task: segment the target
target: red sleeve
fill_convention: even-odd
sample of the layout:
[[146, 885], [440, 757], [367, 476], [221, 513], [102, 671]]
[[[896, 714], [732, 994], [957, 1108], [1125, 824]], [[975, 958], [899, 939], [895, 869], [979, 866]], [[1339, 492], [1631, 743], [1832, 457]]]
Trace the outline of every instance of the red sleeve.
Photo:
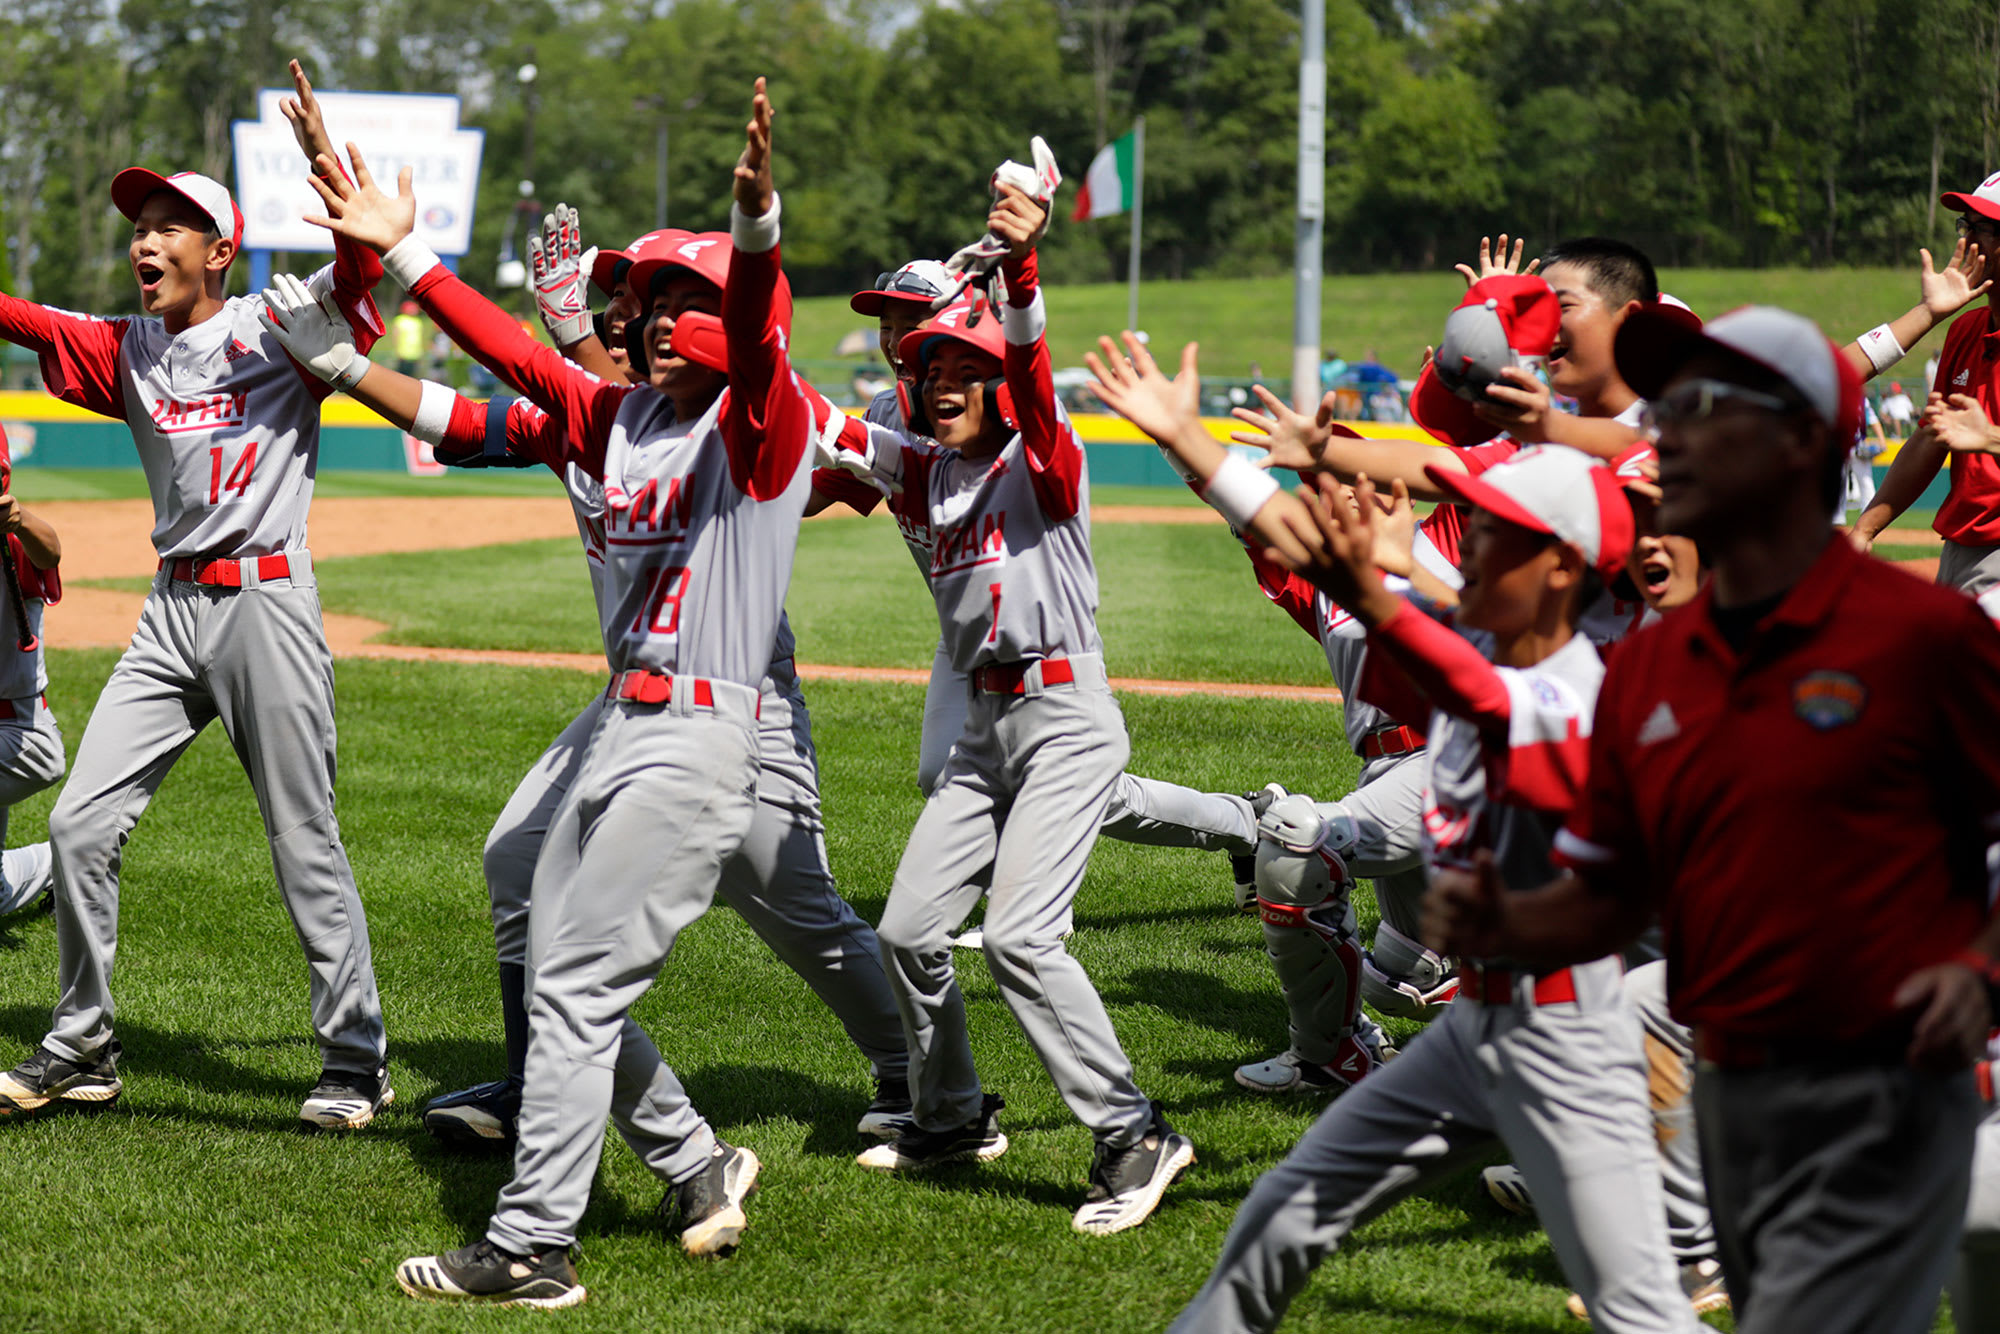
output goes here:
[[1511, 459], [1521, 451], [1522, 447], [1517, 441], [1503, 437], [1477, 446], [1467, 447], [1446, 447], [1465, 467], [1469, 474], [1476, 477], [1491, 467]]
[[1004, 268], [1010, 312], [1033, 318], [1032, 341], [1015, 342], [1016, 332], [1008, 332], [1003, 363], [1006, 381], [1022, 437], [1033, 490], [1046, 517], [1059, 523], [1075, 516], [1080, 509], [1084, 455], [1082, 443], [1057, 410], [1050, 357], [1040, 324], [1043, 317], [1038, 291], [1035, 255], [1032, 251], [1023, 259], [1006, 261]]
[[118, 349], [132, 321], [74, 315], [0, 293], [0, 338], [37, 352], [46, 390], [55, 398], [122, 421], [127, 415], [117, 371]]
[[1320, 643], [1320, 627], [1317, 612], [1317, 590], [1302, 576], [1265, 559], [1256, 551], [1246, 546], [1246, 551], [1261, 590], [1268, 599], [1291, 617], [1316, 643]]
[[496, 430], [507, 453], [547, 466], [561, 478], [574, 453], [559, 421], [526, 399], [513, 399], [501, 404], [475, 401], [455, 394], [448, 425], [437, 451], [455, 456], [478, 455], [486, 451]]
[[13, 561], [24, 597], [39, 600], [50, 605], [60, 602], [62, 595], [62, 586], [58, 567], [41, 570], [33, 565], [18, 535], [8, 534], [8, 558]]
[[789, 362], [786, 330], [779, 325], [775, 295], [781, 267], [779, 246], [763, 252], [734, 251], [723, 296], [722, 318], [728, 351], [729, 375], [720, 425], [733, 483], [745, 494], [759, 501], [776, 498], [793, 477], [813, 437], [811, 405], [795, 380]]
[[575, 445], [573, 457], [591, 476], [602, 478], [606, 445], [621, 402], [636, 386], [611, 384], [592, 376], [527, 334], [516, 321], [470, 288], [440, 263], [419, 278], [409, 292], [449, 337], [491, 371], [520, 390], [560, 423], [564, 438]]
[[1403, 602], [1396, 612], [1369, 632], [1370, 646], [1386, 650], [1435, 708], [1477, 724], [1485, 734], [1497, 731], [1504, 740], [1511, 715], [1510, 697], [1505, 682], [1492, 663], [1458, 633]]
[[858, 513], [865, 515], [872, 513], [884, 498], [881, 492], [859, 477], [840, 469], [814, 469], [811, 482], [813, 490], [833, 502], [845, 504]]
[[1588, 752], [1587, 784], [1557, 836], [1553, 851], [1556, 864], [1579, 874], [1600, 890], [1614, 890], [1622, 895], [1653, 892], [1650, 882], [1651, 858], [1646, 856], [1632, 789], [1620, 740], [1630, 732], [1622, 723], [1624, 683], [1632, 673], [1620, 671], [1621, 660], [1632, 655], [1619, 655], [1610, 661], [1599, 694]]

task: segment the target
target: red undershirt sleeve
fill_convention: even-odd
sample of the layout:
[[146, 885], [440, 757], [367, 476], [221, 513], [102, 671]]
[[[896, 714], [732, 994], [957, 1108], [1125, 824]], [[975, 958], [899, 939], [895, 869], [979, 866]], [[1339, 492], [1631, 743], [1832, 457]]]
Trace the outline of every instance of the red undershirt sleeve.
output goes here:
[[117, 371], [119, 347], [132, 321], [76, 315], [0, 293], [0, 338], [38, 353], [45, 388], [55, 398], [122, 421], [127, 415]]

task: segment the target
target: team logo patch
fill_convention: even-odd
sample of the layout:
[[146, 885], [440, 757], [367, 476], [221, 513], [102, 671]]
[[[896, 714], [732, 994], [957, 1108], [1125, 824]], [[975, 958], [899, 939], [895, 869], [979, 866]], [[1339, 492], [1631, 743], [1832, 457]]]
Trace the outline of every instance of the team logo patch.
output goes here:
[[1795, 682], [1792, 692], [1795, 714], [1816, 730], [1827, 731], [1853, 723], [1864, 710], [1868, 699], [1868, 688], [1855, 676], [1845, 672], [1822, 671], [1811, 673]]

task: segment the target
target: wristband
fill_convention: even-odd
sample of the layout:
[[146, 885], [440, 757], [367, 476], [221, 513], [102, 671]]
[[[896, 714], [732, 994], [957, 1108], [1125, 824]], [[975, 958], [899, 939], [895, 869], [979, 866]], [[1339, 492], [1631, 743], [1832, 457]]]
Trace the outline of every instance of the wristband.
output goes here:
[[1863, 334], [1856, 340], [1859, 348], [1868, 359], [1875, 373], [1882, 373], [1906, 356], [1906, 351], [1899, 343], [1890, 325], [1885, 323]]
[[372, 366], [371, 360], [355, 350], [345, 363], [330, 378], [328, 382], [335, 388], [344, 392], [351, 391], [367, 373]]
[[739, 205], [732, 203], [730, 213], [730, 233], [733, 248], [744, 253], [766, 253], [778, 244], [780, 232], [781, 199], [774, 190], [770, 210], [760, 217], [753, 218], [743, 211]]
[[407, 291], [414, 287], [417, 280], [441, 263], [438, 256], [413, 233], [404, 237], [381, 257], [385, 272]]
[[422, 382], [420, 401], [409, 432], [415, 438], [435, 447], [443, 443], [451, 418], [453, 406], [457, 396], [454, 391], [441, 384], [427, 380]]
[[1021, 306], [1003, 303], [1000, 310], [1001, 323], [1005, 342], [1012, 346], [1032, 346], [1043, 337], [1046, 325], [1045, 307], [1038, 289], [1026, 304]]
[[1237, 529], [1248, 532], [1253, 517], [1271, 497], [1281, 489], [1274, 478], [1239, 455], [1230, 453], [1211, 477], [1202, 493], [1203, 499], [1219, 512]]

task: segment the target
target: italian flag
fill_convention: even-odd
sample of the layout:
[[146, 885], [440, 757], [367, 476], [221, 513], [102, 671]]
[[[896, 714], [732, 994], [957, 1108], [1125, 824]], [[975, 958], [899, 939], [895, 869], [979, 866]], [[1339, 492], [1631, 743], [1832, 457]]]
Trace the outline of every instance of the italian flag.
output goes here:
[[1132, 209], [1135, 174], [1135, 133], [1130, 132], [1101, 149], [1091, 162], [1083, 180], [1072, 219], [1078, 221], [1123, 213]]

